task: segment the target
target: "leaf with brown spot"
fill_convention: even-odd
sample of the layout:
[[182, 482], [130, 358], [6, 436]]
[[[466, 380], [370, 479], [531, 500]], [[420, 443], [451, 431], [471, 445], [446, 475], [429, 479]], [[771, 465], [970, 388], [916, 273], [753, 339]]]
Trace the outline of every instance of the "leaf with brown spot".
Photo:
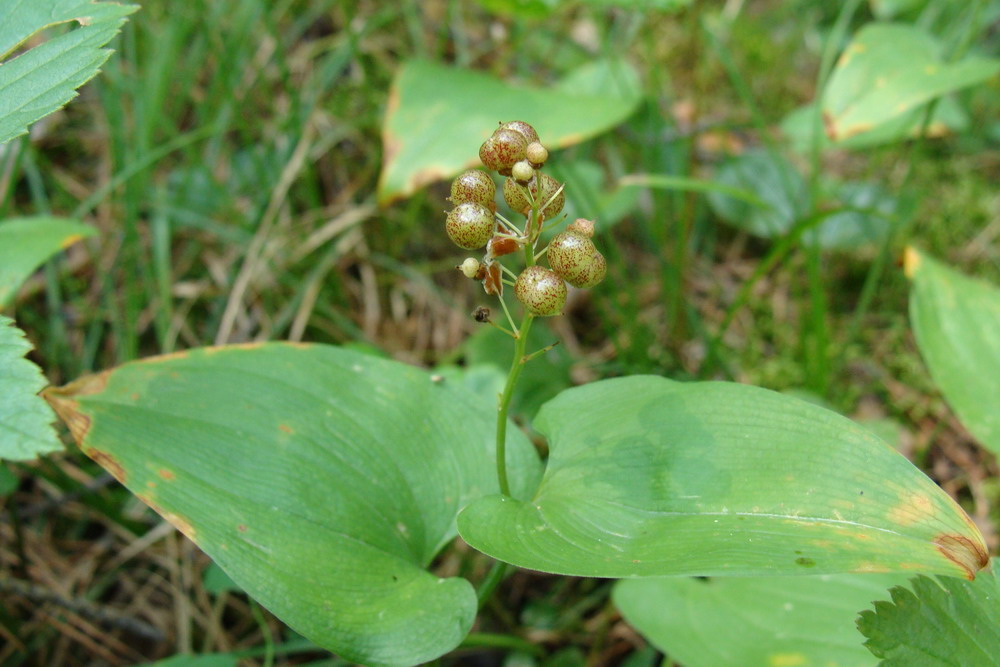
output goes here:
[[[303, 635], [350, 660], [370, 664], [414, 664], [430, 660], [460, 644], [471, 626], [478, 606], [472, 586], [462, 578], [439, 579], [426, 570], [442, 547], [456, 537], [456, 513], [469, 501], [497, 490], [493, 457], [494, 410], [490, 404], [473, 400], [458, 386], [434, 383], [425, 371], [366, 355], [321, 345], [255, 344], [198, 350], [132, 363], [46, 393], [46, 397], [75, 428], [84, 449], [164, 518], [194, 540], [245, 590]], [[540, 467], [533, 447], [519, 430], [511, 428], [508, 446], [513, 486], [524, 496], [537, 482]]]
[[872, 23], [863, 27], [845, 50], [845, 55], [834, 69], [822, 98], [826, 131], [829, 138], [836, 141], [865, 133], [882, 124], [898, 118], [935, 98], [987, 80], [1000, 72], [1000, 60], [972, 56], [951, 64], [942, 61], [941, 46], [935, 38], [915, 26], [886, 23]]
[[601, 381], [567, 390], [543, 406], [531, 425], [548, 438], [550, 455], [542, 482], [532, 499], [525, 501], [493, 496], [476, 500], [458, 515], [459, 533], [467, 543], [493, 557], [529, 569], [565, 575], [620, 578], [671, 575], [749, 576], [838, 573], [861, 571], [918, 571], [965, 576], [981, 566], [986, 547], [981, 533], [954, 500], [889, 445], [853, 421], [811, 403], [747, 385], [716, 382], [681, 383], [654, 376], [635, 376]]
[[623, 121], [634, 111], [641, 97], [637, 73], [622, 61], [600, 61], [589, 64], [569, 75], [562, 85], [539, 88], [516, 86], [483, 73], [418, 60], [406, 63], [399, 71], [392, 84], [382, 133], [384, 157], [378, 188], [378, 200], [382, 205], [407, 196], [430, 183], [456, 174], [465, 168], [479, 165], [478, 148], [493, 132], [501, 121], [524, 120], [535, 127], [543, 144], [551, 150], [576, 144], [605, 131]]

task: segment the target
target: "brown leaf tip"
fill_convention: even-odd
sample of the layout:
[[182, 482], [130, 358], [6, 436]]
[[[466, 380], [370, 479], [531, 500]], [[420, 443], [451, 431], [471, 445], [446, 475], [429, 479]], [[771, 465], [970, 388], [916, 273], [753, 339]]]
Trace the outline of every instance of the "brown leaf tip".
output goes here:
[[988, 566], [990, 562], [989, 555], [983, 543], [974, 541], [967, 537], [961, 535], [941, 534], [933, 541], [939, 551], [946, 557], [964, 570], [968, 579], [973, 580], [978, 571]]
[[100, 465], [119, 481], [124, 485], [126, 482], [126, 474], [125, 470], [121, 464], [113, 455], [98, 449], [92, 447], [84, 450], [84, 453]]

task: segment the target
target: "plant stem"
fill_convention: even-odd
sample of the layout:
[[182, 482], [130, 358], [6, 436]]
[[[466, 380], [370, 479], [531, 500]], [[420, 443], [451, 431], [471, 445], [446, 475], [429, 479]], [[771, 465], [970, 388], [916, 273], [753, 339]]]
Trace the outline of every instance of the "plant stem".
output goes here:
[[498, 479], [501, 494], [511, 496], [507, 475], [505, 447], [508, 410], [515, 385], [524, 365], [525, 359], [525, 351], [529, 329], [533, 320], [533, 315], [525, 312], [515, 340], [515, 348], [512, 363], [505, 386], [504, 390], [499, 400], [498, 409], [496, 435], [496, 458]]
[[[515, 347], [511, 366], [503, 392], [499, 399], [496, 432], [496, 461], [498, 481], [501, 494], [510, 497], [511, 493], [507, 475], [506, 456], [506, 433], [509, 407], [514, 387], [527, 359], [525, 352], [528, 335], [534, 316], [526, 309], [520, 327], [515, 330]], [[532, 266], [535, 262], [534, 248], [541, 230], [539, 229], [541, 220], [540, 203], [532, 200], [532, 208], [529, 215], [525, 231], [528, 241], [523, 248], [526, 266]]]
[[501, 561], [495, 559], [490, 570], [480, 584], [476, 592], [479, 606], [480, 610], [490, 598], [496, 588], [502, 581], [508, 571], [508, 565]]

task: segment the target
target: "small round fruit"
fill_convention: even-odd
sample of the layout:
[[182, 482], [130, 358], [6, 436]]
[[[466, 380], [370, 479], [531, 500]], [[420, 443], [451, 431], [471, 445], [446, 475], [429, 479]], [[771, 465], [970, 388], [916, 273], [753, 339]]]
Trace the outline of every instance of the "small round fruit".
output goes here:
[[514, 164], [511, 171], [511, 177], [515, 179], [520, 185], [526, 185], [534, 176], [535, 170], [527, 160], [521, 160]]
[[495, 206], [496, 185], [487, 173], [478, 169], [469, 169], [458, 176], [452, 183], [450, 200], [457, 205], [462, 203], [471, 202], [477, 203], [488, 208]]
[[448, 214], [446, 222], [446, 233], [453, 242], [460, 247], [471, 250], [482, 248], [492, 237], [495, 225], [494, 213], [485, 207], [474, 202], [466, 202], [458, 205]]
[[595, 225], [593, 221], [582, 218], [578, 218], [568, 225], [566, 231], [572, 233], [591, 238], [593, 237], [595, 229]]
[[536, 170], [542, 167], [548, 158], [548, 152], [542, 144], [536, 141], [528, 144], [526, 148], [526, 158]]
[[599, 254], [591, 240], [583, 236], [565, 231], [553, 237], [546, 252], [550, 268], [572, 285], [576, 286], [580, 282], [595, 256]]
[[522, 134], [514, 130], [501, 127], [488, 139], [482, 144], [479, 154], [481, 160], [486, 167], [492, 170], [501, 171], [510, 170], [515, 163], [525, 158], [525, 150], [528, 142]]
[[595, 286], [604, 280], [607, 270], [607, 264], [603, 255], [598, 251], [592, 261], [582, 273], [578, 276], [579, 280], [576, 282], [569, 281], [576, 287], [585, 289]]
[[532, 179], [526, 187], [518, 184], [511, 176], [504, 180], [503, 189], [503, 196], [509, 207], [515, 212], [523, 215], [527, 215], [531, 208], [531, 204], [527, 192], [534, 183]]
[[457, 268], [468, 278], [473, 279], [477, 278], [482, 270], [482, 265], [479, 260], [470, 257], [464, 260]]
[[551, 316], [559, 314], [564, 308], [567, 296], [567, 288], [565, 282], [555, 272], [537, 265], [526, 268], [518, 277], [514, 284], [515, 296], [530, 313], [537, 316]]
[[533, 127], [525, 121], [516, 120], [514, 121], [509, 121], [501, 124], [500, 128], [515, 130], [524, 136], [528, 144], [535, 142], [535, 143], [539, 142], [539, 136]]

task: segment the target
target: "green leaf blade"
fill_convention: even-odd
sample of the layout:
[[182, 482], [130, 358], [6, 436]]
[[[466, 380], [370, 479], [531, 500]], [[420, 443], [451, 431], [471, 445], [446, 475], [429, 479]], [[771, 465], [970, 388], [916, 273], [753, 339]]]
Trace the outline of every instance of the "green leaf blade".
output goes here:
[[23, 356], [32, 349], [22, 331], [16, 327], [11, 319], [0, 314], [0, 459], [15, 460], [31, 460], [40, 455], [62, 450], [62, 446], [52, 426], [55, 416], [43, 399], [36, 394], [48, 383], [40, 369]]
[[0, 26], [0, 58], [5, 57], [15, 48], [37, 32], [62, 23], [77, 22], [80, 26], [52, 38], [16, 57], [1, 63], [0, 72], [0, 145], [26, 132], [30, 124], [55, 111], [75, 97], [76, 89], [94, 77], [112, 52], [103, 48], [119, 31], [127, 16], [138, 9], [138, 5], [122, 5], [115, 3], [74, 0], [33, 0], [19, 3], [8, 12]]
[[618, 61], [599, 61], [586, 66], [566, 77], [572, 85], [571, 93], [557, 86], [546, 89], [513, 86], [486, 74], [417, 60], [405, 64], [393, 81], [388, 109], [383, 125], [383, 141], [385, 156], [378, 187], [379, 202], [386, 203], [410, 195], [423, 186], [458, 173], [461, 169], [479, 165], [478, 152], [480, 146], [492, 133], [500, 121], [525, 120], [534, 126], [549, 151], [578, 143], [620, 123], [634, 111], [641, 97], [636, 73], [629, 65]]
[[49, 257], [79, 240], [92, 236], [97, 232], [94, 228], [71, 220], [46, 216], [39, 217], [9, 219], [0, 223], [0, 309], [12, 302], [19, 286]]
[[[884, 595], [888, 587], [906, 582], [905, 574], [877, 575], [827, 575], [800, 577], [769, 577], [698, 579], [675, 577], [620, 581], [615, 585], [613, 599], [626, 621], [672, 659], [690, 667], [718, 667], [750, 665], [875, 665], [877, 661], [863, 645], [854, 623], [858, 611]], [[726, 627], [726, 641], [719, 642], [717, 630]]]
[[880, 125], [911, 112], [919, 106], [937, 97], [984, 81], [1000, 72], [1000, 60], [970, 57], [956, 63], [945, 63], [940, 58], [940, 46], [934, 38], [913, 26], [889, 23], [871, 23], [862, 28], [841, 55], [823, 97], [823, 108], [828, 136], [835, 141], [867, 132]]
[[910, 305], [910, 317], [918, 346], [934, 380], [963, 424], [981, 444], [995, 454], [1000, 455], [1000, 289], [981, 281], [966, 276], [910, 247], [904, 260], [906, 273], [913, 283]]
[[970, 576], [985, 564], [986, 547], [976, 526], [949, 497], [893, 449], [850, 420], [805, 402], [758, 388], [724, 383], [677, 383], [662, 378], [641, 376], [604, 381], [567, 391], [542, 407], [534, 426], [550, 438], [550, 458], [542, 484], [529, 502], [493, 496], [475, 501], [458, 516], [462, 539], [493, 557], [527, 568], [561, 574], [623, 578], [636, 576], [812, 574], [850, 572], [926, 571]]
[[[301, 633], [323, 646], [365, 664], [410, 664], [429, 660], [455, 647], [468, 632], [477, 609], [475, 593], [463, 579], [440, 579], [425, 569], [443, 545], [455, 537], [455, 515], [471, 499], [497, 491], [492, 453], [492, 411], [421, 371], [397, 363], [330, 347], [271, 344], [199, 350], [130, 364], [46, 394], [85, 451], [208, 553], [241, 587]], [[522, 495], [537, 483], [538, 462], [530, 443], [514, 429], [509, 444], [512, 482]]]

